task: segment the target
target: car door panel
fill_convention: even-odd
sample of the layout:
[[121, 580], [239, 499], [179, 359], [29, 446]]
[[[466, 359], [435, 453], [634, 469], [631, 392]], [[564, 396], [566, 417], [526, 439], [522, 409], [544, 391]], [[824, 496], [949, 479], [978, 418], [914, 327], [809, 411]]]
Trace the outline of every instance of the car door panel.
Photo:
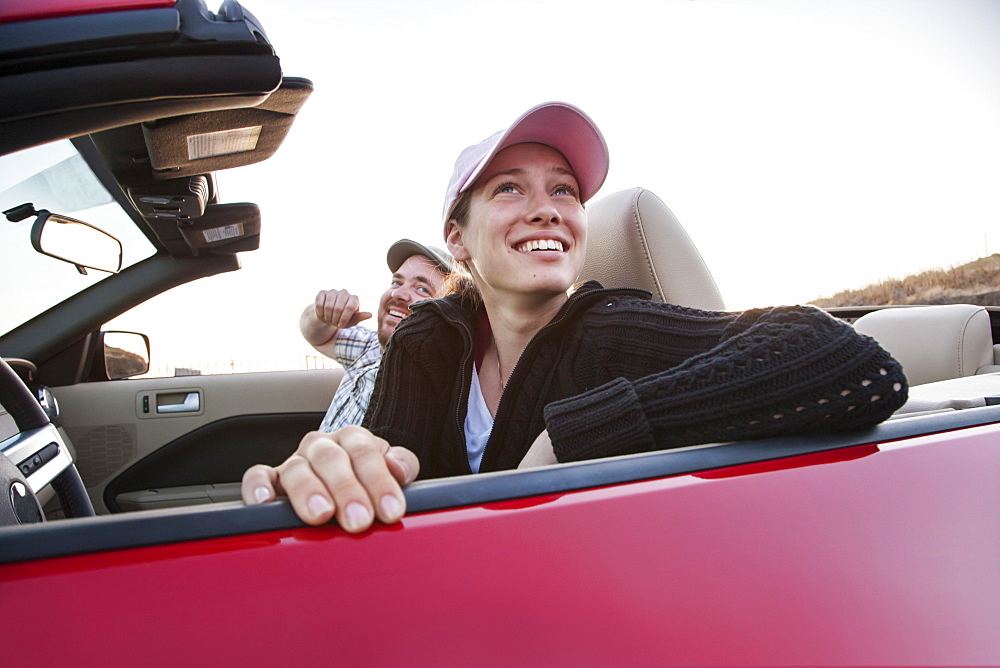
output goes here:
[[340, 369], [174, 377], [85, 383], [52, 389], [60, 405], [59, 423], [77, 450], [77, 465], [98, 512], [120, 510], [112, 496], [144, 489], [237, 482], [246, 466], [255, 463], [277, 463], [289, 454], [305, 432], [317, 427], [344, 372]]

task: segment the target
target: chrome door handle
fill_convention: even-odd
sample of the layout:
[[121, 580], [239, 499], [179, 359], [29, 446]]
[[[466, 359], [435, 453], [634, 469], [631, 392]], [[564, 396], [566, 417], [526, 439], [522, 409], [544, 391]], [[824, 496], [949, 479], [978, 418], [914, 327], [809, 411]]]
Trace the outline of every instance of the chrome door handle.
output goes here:
[[156, 409], [157, 413], [172, 413], [195, 412], [200, 411], [200, 394], [197, 392], [188, 392], [182, 403], [174, 404], [167, 404], [157, 405]]

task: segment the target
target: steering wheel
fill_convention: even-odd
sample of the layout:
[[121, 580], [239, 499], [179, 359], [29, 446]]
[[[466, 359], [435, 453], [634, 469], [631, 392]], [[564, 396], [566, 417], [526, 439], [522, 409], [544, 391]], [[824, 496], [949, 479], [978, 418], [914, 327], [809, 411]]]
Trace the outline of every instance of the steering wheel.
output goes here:
[[0, 502], [0, 526], [44, 521], [44, 517], [33, 490], [51, 484], [62, 504], [66, 517], [94, 516], [94, 510], [68, 449], [61, 436], [27, 386], [5, 360], [0, 357], [0, 402], [14, 421], [20, 432], [6, 443], [0, 457], [0, 481], [4, 495]]

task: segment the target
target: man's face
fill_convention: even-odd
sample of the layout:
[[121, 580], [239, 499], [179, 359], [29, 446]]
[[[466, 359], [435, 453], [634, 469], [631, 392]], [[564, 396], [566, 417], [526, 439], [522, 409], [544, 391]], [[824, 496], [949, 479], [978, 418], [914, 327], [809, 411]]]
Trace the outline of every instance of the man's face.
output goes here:
[[379, 340], [383, 347], [387, 344], [390, 336], [399, 322], [410, 314], [409, 306], [414, 302], [434, 297], [444, 281], [444, 275], [432, 261], [423, 255], [413, 255], [405, 260], [393, 275], [389, 289], [384, 292], [380, 300], [377, 318]]

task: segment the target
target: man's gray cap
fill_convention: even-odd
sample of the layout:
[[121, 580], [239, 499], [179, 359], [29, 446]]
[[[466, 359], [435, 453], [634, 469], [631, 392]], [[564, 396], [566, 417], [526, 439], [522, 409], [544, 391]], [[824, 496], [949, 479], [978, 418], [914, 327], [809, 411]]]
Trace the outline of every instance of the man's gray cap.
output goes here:
[[401, 239], [390, 246], [387, 255], [387, 266], [394, 274], [408, 258], [414, 255], [421, 255], [431, 260], [443, 273], [447, 274], [451, 272], [453, 258], [449, 253], [437, 247], [424, 245], [418, 242], [407, 239]]

